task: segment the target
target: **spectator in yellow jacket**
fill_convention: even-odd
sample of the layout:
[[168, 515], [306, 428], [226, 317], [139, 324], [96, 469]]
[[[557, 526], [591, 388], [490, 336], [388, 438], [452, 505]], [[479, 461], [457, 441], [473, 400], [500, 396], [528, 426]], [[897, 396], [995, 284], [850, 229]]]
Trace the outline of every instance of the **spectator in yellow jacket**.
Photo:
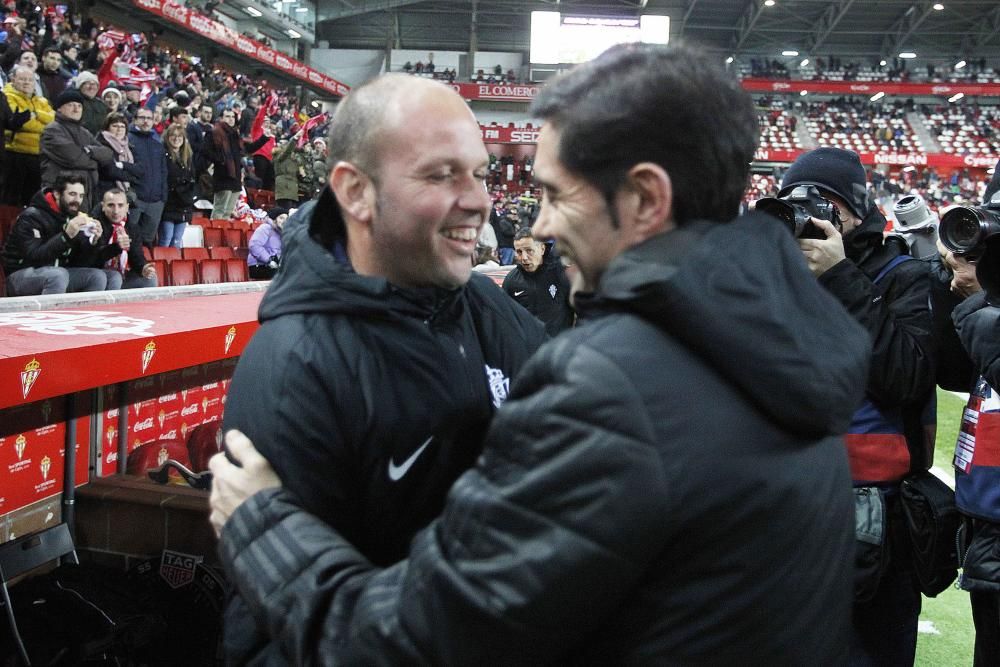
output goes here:
[[11, 80], [4, 88], [3, 93], [13, 114], [28, 112], [29, 118], [16, 130], [6, 129], [4, 138], [6, 153], [2, 169], [2, 190], [0, 194], [0, 201], [7, 205], [25, 206], [41, 187], [40, 150], [40, 136], [45, 127], [54, 120], [55, 113], [47, 99], [35, 93], [35, 75], [29, 68], [19, 65], [14, 68]]

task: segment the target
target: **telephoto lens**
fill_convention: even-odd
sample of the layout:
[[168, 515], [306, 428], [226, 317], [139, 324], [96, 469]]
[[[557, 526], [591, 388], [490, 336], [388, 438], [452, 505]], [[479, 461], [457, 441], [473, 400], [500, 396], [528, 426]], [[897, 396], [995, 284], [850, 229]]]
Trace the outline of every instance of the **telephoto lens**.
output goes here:
[[956, 206], [942, 216], [939, 230], [942, 244], [956, 254], [976, 258], [984, 252], [986, 240], [1000, 232], [1000, 193], [997, 193], [987, 207], [972, 207]]

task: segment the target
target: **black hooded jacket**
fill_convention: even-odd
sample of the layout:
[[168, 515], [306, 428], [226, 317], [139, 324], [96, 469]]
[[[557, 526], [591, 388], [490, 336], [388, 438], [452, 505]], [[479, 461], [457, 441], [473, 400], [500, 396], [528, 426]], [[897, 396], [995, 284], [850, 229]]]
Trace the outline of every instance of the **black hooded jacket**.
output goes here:
[[860, 225], [844, 236], [846, 258], [819, 276], [819, 281], [868, 332], [872, 342], [872, 359], [866, 393], [880, 407], [901, 408], [911, 461], [911, 471], [925, 470], [930, 466], [933, 441], [924, 429], [922, 415], [935, 390], [935, 346], [930, 306], [931, 294], [930, 264], [917, 260], [905, 261], [893, 268], [876, 284], [872, 281], [886, 265], [898, 256], [906, 253], [903, 244], [883, 242], [883, 231], [886, 221], [877, 208], [873, 207]]
[[3, 249], [2, 260], [4, 272], [8, 275], [18, 270], [31, 267], [36, 268], [47, 266], [67, 266], [72, 251], [78, 247], [83, 235], [79, 234], [73, 239], [69, 238], [63, 230], [67, 217], [60, 211], [53, 209], [46, 195], [53, 191], [46, 189], [35, 194], [28, 207], [19, 215], [12, 228]]
[[518, 265], [505, 276], [502, 287], [503, 291], [543, 322], [549, 336], [553, 336], [573, 326], [575, 314], [569, 302], [570, 284], [560, 260], [547, 248], [542, 264], [533, 272], [526, 272]]
[[[595, 296], [579, 300], [582, 324], [544, 345], [519, 375], [509, 398], [492, 423], [482, 457], [452, 488], [443, 514], [413, 540], [407, 560], [385, 569], [374, 568], [344, 537], [303, 511], [293, 494], [281, 489], [259, 493], [236, 510], [221, 534], [220, 553], [232, 581], [290, 664], [389, 665], [683, 664], [808, 665], [845, 663], [849, 641], [854, 541], [852, 497], [843, 434], [863, 393], [871, 344], [864, 330], [814, 281], [790, 235], [776, 222], [757, 216], [728, 224], [694, 223], [647, 241], [613, 260]], [[295, 549], [281, 549], [294, 535]]]
[[[384, 279], [358, 275], [310, 236], [310, 227], [325, 228], [338, 213], [328, 190], [318, 203], [306, 204], [283, 226], [283, 263], [259, 309], [261, 326], [240, 358], [227, 399], [224, 428], [237, 428], [246, 433], [273, 466], [297, 501], [321, 520], [345, 534], [373, 562], [386, 566], [404, 557], [413, 535], [440, 513], [449, 487], [479, 456], [484, 435], [495, 410], [506, 397], [509, 382], [545, 338], [543, 326], [504, 295], [489, 278], [474, 273], [466, 286], [455, 290], [397, 288]], [[252, 618], [243, 612], [238, 598], [227, 612], [227, 657], [234, 663], [274, 664], [274, 657], [254, 646]]]

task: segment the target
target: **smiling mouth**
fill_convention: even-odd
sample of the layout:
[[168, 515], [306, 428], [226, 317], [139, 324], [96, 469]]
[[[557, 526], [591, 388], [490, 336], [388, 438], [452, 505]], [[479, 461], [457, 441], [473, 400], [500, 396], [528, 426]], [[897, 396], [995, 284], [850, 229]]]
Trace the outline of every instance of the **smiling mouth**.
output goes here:
[[467, 242], [476, 240], [479, 235], [478, 229], [470, 227], [464, 227], [460, 228], [453, 228], [442, 230], [441, 235], [448, 239]]

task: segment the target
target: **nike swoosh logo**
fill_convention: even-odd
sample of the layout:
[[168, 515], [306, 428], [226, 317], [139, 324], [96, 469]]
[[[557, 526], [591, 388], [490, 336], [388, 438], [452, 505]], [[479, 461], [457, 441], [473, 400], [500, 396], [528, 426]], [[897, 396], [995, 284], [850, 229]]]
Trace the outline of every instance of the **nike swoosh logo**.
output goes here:
[[525, 291], [515, 291], [514, 294], [515, 297], [524, 294]]
[[388, 468], [389, 478], [393, 481], [397, 481], [403, 478], [419, 457], [432, 441], [434, 436], [427, 438], [421, 446], [408, 458], [397, 466], [390, 457]]

